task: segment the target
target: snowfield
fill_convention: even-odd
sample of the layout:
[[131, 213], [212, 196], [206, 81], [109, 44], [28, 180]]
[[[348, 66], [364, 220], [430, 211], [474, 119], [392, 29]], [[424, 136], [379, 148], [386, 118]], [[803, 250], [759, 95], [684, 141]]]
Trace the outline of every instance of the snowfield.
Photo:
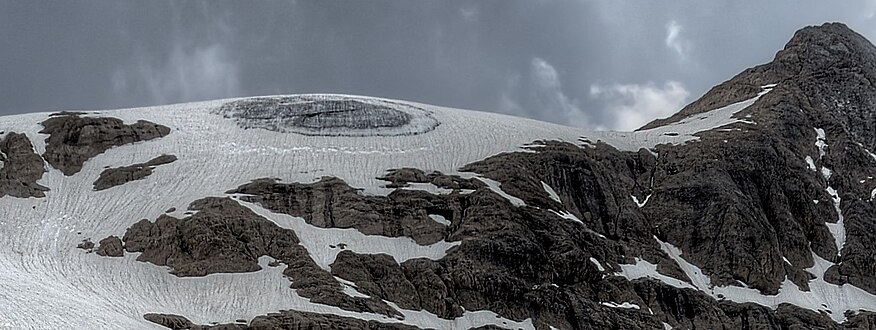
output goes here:
[[[487, 311], [467, 311], [463, 317], [447, 321], [427, 312], [398, 309], [406, 316], [402, 319], [345, 311], [335, 307], [312, 303], [296, 294], [282, 274], [283, 267], [266, 267], [272, 258], [261, 258], [262, 271], [238, 274], [216, 274], [195, 278], [181, 278], [170, 274], [167, 268], [136, 261], [136, 254], [128, 253], [122, 258], [107, 258], [75, 248], [84, 239], [98, 240], [111, 235], [120, 235], [139, 219], [153, 220], [170, 208], [178, 209], [170, 215], [180, 217], [192, 201], [210, 196], [229, 196], [225, 192], [258, 178], [277, 178], [284, 182], [313, 182], [324, 176], [335, 176], [368, 194], [384, 195], [391, 192], [379, 178], [392, 168], [410, 167], [472, 177], [472, 173], [458, 173], [461, 166], [502, 152], [523, 151], [536, 140], [560, 140], [584, 146], [580, 141], [603, 141], [623, 150], [634, 151], [664, 143], [684, 143], [698, 139], [693, 134], [737, 122], [755, 123], [732, 117], [773, 87], [765, 85], [764, 92], [754, 98], [655, 129], [637, 132], [611, 132], [591, 131], [498, 114], [352, 96], [338, 96], [388, 104], [401, 104], [422, 110], [439, 123], [430, 130], [411, 135], [371, 135], [345, 136], [333, 130], [333, 136], [308, 135], [260, 129], [243, 129], [236, 121], [216, 113], [221, 106], [234, 99], [130, 109], [88, 112], [87, 116], [116, 117], [130, 124], [142, 119], [170, 127], [172, 132], [163, 138], [113, 148], [87, 161], [81, 172], [69, 177], [49, 166], [39, 183], [51, 189], [45, 198], [0, 198], [0, 298], [0, 328], [163, 329], [143, 319], [145, 313], [167, 313], [183, 315], [197, 324], [228, 323], [286, 309], [317, 312], [443, 329], [458, 329], [491, 324], [506, 328], [534, 329], [531, 320], [516, 322]], [[675, 259], [696, 283], [690, 284], [658, 274], [655, 266], [641, 260], [635, 265], [622, 265], [621, 275], [631, 278], [653, 277], [671, 285], [724, 294], [728, 299], [761, 303], [770, 306], [787, 301], [807, 308], [824, 309], [819, 303], [826, 303], [836, 319], [846, 309], [876, 310], [876, 299], [851, 286], [837, 287], [815, 280], [813, 290], [805, 294], [785, 286], [778, 297], [768, 297], [744, 288], [712, 289], [695, 266], [685, 263], [678, 249], [661, 242], [661, 247]], [[439, 259], [460, 242], [441, 242], [421, 247], [408, 238], [366, 236], [353, 229], [323, 229], [306, 224], [303, 219], [270, 212], [254, 204], [241, 204], [281, 226], [294, 230], [318, 265], [327, 269], [339, 251], [328, 246], [342, 242], [359, 253], [388, 253], [399, 262], [420, 257]], [[177, 162], [156, 167], [150, 177], [101, 191], [94, 191], [92, 185], [103, 169], [145, 162], [163, 154], [178, 156]], [[2, 117], [0, 131], [26, 133], [38, 154], [44, 153], [46, 135], [38, 133], [49, 112]], [[498, 182], [478, 177], [496, 192], [520, 207], [526, 203], [502, 191]], [[541, 183], [552, 199], [562, 202], [550, 186]], [[630, 304], [605, 302], [619, 308], [639, 308]], [[568, 212], [560, 211], [562, 218], [581, 222]], [[352, 295], [361, 294], [348, 283], [345, 290]], [[631, 196], [642, 207], [650, 196], [641, 200]], [[434, 187], [408, 187], [439, 192]], [[821, 261], [815, 268], [827, 268]], [[602, 268], [597, 260], [589, 260]]]

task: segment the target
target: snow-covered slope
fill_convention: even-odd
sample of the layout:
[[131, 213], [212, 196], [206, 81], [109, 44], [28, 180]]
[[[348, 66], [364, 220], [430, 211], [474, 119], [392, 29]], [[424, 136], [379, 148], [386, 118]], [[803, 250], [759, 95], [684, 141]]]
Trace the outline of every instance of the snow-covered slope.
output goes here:
[[[172, 128], [170, 134], [162, 138], [113, 148], [85, 162], [81, 172], [69, 177], [48, 165], [40, 184], [49, 188], [45, 198], [20, 199], [8, 196], [0, 199], [0, 246], [6, 247], [0, 255], [0, 326], [14, 327], [133, 328], [156, 327], [143, 319], [142, 314], [158, 312], [185, 315], [196, 323], [227, 322], [285, 309], [325, 312], [377, 320], [386, 316], [360, 315], [333, 307], [310, 303], [290, 289], [275, 267], [248, 274], [215, 274], [200, 278], [180, 278], [170, 274], [167, 269], [136, 261], [131, 253], [121, 260], [104, 258], [73, 248], [84, 239], [98, 239], [123, 232], [139, 219], [153, 219], [175, 207], [171, 215], [181, 216], [190, 202], [208, 196], [226, 196], [225, 191], [258, 178], [277, 178], [286, 182], [313, 182], [324, 176], [340, 177], [367, 194], [386, 194], [392, 191], [376, 178], [395, 168], [409, 167], [455, 174], [461, 166], [502, 152], [521, 151], [533, 141], [550, 140], [577, 143], [583, 137], [610, 142], [622, 148], [631, 149], [690, 140], [695, 132], [712, 128], [700, 125], [686, 131], [680, 124], [671, 136], [662, 131], [629, 133], [633, 140], [622, 133], [593, 132], [510, 116], [416, 104], [439, 123], [433, 130], [414, 135], [380, 136], [323, 136], [241, 128], [235, 121], [219, 114], [222, 105], [235, 99], [120, 110], [90, 111], [84, 116], [120, 118], [127, 123], [146, 120]], [[399, 263], [418, 256], [439, 260], [454, 243], [441, 242], [428, 246], [417, 245], [411, 239], [367, 236], [352, 229], [324, 229], [311, 226], [298, 219], [273, 213], [252, 204], [248, 206], [285, 228], [294, 229], [319, 265], [326, 268], [338, 252], [327, 247], [331, 242], [346, 241], [350, 250], [362, 253], [390, 253]], [[160, 154], [177, 155], [177, 162], [156, 168], [151, 176], [110, 189], [95, 192], [91, 186], [105, 168], [145, 162]], [[407, 311], [405, 320], [393, 320], [423, 327], [458, 328], [498, 323], [493, 312], [469, 312], [455, 321], [441, 320], [425, 311]], [[30, 138], [38, 155], [47, 150], [41, 123], [49, 117], [48, 112], [2, 117], [0, 131], [25, 133]], [[752, 100], [714, 112], [725, 118], [707, 122], [715, 127], [736, 121], [728, 116], [750, 104]], [[531, 328], [532, 323], [505, 320], [507, 326]], [[371, 102], [390, 102], [354, 96], [331, 96]]]

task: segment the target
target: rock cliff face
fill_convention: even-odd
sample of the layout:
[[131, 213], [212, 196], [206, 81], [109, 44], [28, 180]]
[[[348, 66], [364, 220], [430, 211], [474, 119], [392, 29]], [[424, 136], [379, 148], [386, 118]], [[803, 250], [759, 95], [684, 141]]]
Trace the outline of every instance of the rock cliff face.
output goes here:
[[42, 178], [45, 168], [42, 158], [33, 150], [33, 146], [27, 136], [23, 134], [13, 132], [5, 135], [0, 141], [0, 198], [7, 195], [21, 198], [34, 197], [44, 197], [48, 188], [38, 184], [37, 181]]
[[[252, 141], [229, 141], [203, 153], [200, 144], [188, 152], [224, 155], [212, 161], [225, 161], [237, 153], [283, 154], [303, 150], [316, 179], [266, 178], [277, 171], [236, 172], [222, 182], [225, 173], [210, 173], [199, 184], [234, 182], [203, 195], [184, 188], [188, 211], [157, 205], [166, 213], [128, 220], [129, 227], [99, 241], [79, 244], [102, 262], [169, 268], [158, 284], [218, 276], [274, 276], [288, 294], [279, 310], [223, 317], [224, 323], [150, 304], [143, 319], [173, 329], [777, 329], [876, 329], [876, 170], [876, 51], [872, 44], [840, 23], [800, 29], [772, 62], [745, 71], [718, 86], [674, 116], [649, 123], [639, 132], [707, 118], [715, 109], [743, 101], [756, 101], [732, 115], [739, 121], [698, 131], [695, 139], [682, 144], [663, 143], [629, 151], [607, 141], [536, 140], [514, 151], [467, 159], [451, 172], [410, 166], [381, 168], [364, 181], [349, 172], [347, 177], [323, 172], [318, 153], [412, 152], [391, 139], [425, 137], [449, 127], [427, 107], [400, 107], [390, 101], [348, 101], [343, 97], [274, 97], [232, 101], [214, 109], [218, 120], [231, 119], [233, 129], [260, 130]], [[170, 128], [144, 120], [127, 126], [121, 120], [62, 113], [43, 122], [48, 137], [44, 159], [71, 181], [85, 174], [82, 164], [110, 148], [166, 136]], [[38, 185], [45, 166], [26, 136], [10, 132], [0, 143], [0, 196], [42, 197], [47, 188]], [[146, 163], [110, 168], [79, 180], [99, 190], [110, 188], [123, 192], [129, 180], [151, 180], [167, 171], [151, 175], [154, 165], [168, 170], [187, 162], [165, 155]], [[333, 144], [374, 137], [382, 139], [379, 151], [344, 149]], [[257, 143], [284, 134], [297, 134], [292, 148]], [[298, 142], [324, 141], [334, 139], [321, 150]], [[361, 182], [377, 182], [381, 189], [369, 190]], [[165, 192], [151, 187], [144, 196]], [[288, 165], [280, 162], [263, 165], [279, 168]], [[447, 143], [442, 135], [430, 142]]]

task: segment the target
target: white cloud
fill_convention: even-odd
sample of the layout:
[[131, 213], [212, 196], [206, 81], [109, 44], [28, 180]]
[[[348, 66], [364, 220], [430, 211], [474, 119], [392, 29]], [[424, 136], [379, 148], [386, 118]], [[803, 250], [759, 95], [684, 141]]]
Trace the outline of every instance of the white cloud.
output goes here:
[[623, 84], [603, 85], [595, 84], [591, 85], [590, 92], [591, 97], [605, 102], [606, 108], [605, 115], [611, 115], [616, 119], [612, 129], [627, 131], [636, 129], [657, 118], [665, 117], [675, 113], [685, 104], [690, 93], [681, 82], [667, 81], [661, 87], [651, 82], [643, 84]]
[[542, 59], [537, 57], [532, 59], [531, 64], [531, 73], [536, 89], [536, 98], [542, 111], [554, 112], [556, 117], [560, 117], [568, 124], [582, 127], [586, 125], [586, 115], [578, 106], [576, 100], [569, 98], [563, 91], [563, 87], [558, 74], [554, 67], [549, 63]]
[[470, 6], [472, 7], [464, 7], [460, 8], [460, 13], [463, 18], [467, 21], [475, 21], [477, 20], [479, 15], [479, 11], [478, 7], [474, 6]]
[[664, 42], [667, 47], [677, 53], [682, 60], [687, 59], [691, 46], [690, 42], [682, 37], [683, 26], [676, 21], [672, 20], [666, 24], [665, 28], [666, 30], [666, 35]]
[[226, 49], [218, 44], [185, 49], [181, 44], [176, 44], [163, 61], [157, 63], [147, 58], [138, 58], [131, 67], [118, 68], [113, 77], [114, 91], [123, 95], [138, 94], [147, 96], [149, 102], [161, 104], [184, 101], [213, 99], [237, 95], [239, 90], [238, 65], [231, 60]]

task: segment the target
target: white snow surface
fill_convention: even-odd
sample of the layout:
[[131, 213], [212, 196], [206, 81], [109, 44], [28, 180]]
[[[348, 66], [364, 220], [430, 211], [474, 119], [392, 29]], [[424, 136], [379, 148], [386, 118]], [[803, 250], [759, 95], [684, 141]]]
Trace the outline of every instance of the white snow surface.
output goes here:
[[[531, 319], [516, 322], [487, 311], [468, 311], [456, 320], [443, 320], [428, 312], [398, 309], [406, 316], [402, 319], [345, 311], [335, 307], [312, 303], [295, 292], [282, 274], [284, 267], [266, 267], [271, 258], [260, 258], [261, 271], [241, 274], [216, 274], [195, 278], [180, 278], [170, 274], [167, 268], [136, 261], [136, 253], [120, 258], [100, 257], [75, 248], [85, 237], [95, 241], [111, 235], [123, 235], [128, 227], [142, 219], [153, 220], [170, 208], [179, 210], [170, 215], [180, 217], [191, 201], [210, 196], [229, 196], [224, 192], [257, 178], [278, 178], [284, 182], [313, 182], [324, 176], [336, 176], [369, 195], [384, 195], [392, 191], [380, 179], [388, 169], [408, 167], [478, 178], [517, 206], [526, 205], [520, 199], [503, 192], [497, 182], [457, 170], [462, 166], [503, 152], [523, 151], [534, 141], [556, 140], [574, 143], [601, 140], [623, 150], [635, 151], [665, 143], [676, 144], [698, 140], [693, 134], [739, 122], [756, 124], [733, 116], [770, 91], [767, 87], [757, 97], [691, 117], [666, 126], [639, 132], [589, 131], [516, 117], [413, 103], [440, 123], [432, 130], [421, 134], [400, 136], [317, 136], [242, 128], [234, 121], [215, 114], [216, 109], [232, 99], [131, 109], [98, 111], [87, 115], [119, 118], [130, 124], [143, 119], [170, 127], [172, 133], [159, 139], [116, 147], [87, 161], [80, 172], [68, 178], [51, 166], [38, 183], [51, 189], [45, 198], [0, 198], [0, 265], [0, 325], [12, 328], [39, 328], [162, 329], [142, 318], [144, 313], [168, 313], [184, 315], [196, 323], [229, 322], [288, 309], [316, 312], [441, 329], [458, 329], [491, 324], [507, 328], [534, 329]], [[441, 242], [421, 247], [408, 238], [392, 238], [362, 234], [354, 230], [316, 228], [305, 223], [302, 219], [269, 211], [249, 202], [241, 204], [283, 227], [294, 230], [318, 265], [327, 269], [339, 251], [338, 242], [359, 253], [387, 253], [400, 262], [414, 258], [439, 259], [460, 242]], [[814, 279], [812, 292], [801, 292], [792, 284], [784, 285], [780, 296], [768, 297], [746, 288], [709, 288], [707, 280], [696, 276], [697, 268], [686, 267], [697, 286], [659, 274], [654, 265], [639, 259], [635, 265], [621, 265], [621, 274], [629, 278], [652, 277], [672, 285], [722, 293], [739, 301], [751, 301], [774, 307], [782, 301], [818, 310], [823, 302], [841, 319], [843, 310], [876, 310], [876, 298], [850, 285], [836, 286]], [[163, 153], [178, 156], [177, 162], [155, 168], [152, 176], [102, 191], [92, 191], [92, 185], [103, 169], [145, 162]], [[38, 133], [49, 112], [2, 117], [0, 131], [26, 133], [40, 155], [45, 151], [45, 134]], [[414, 185], [408, 188], [448, 193], [430, 185]], [[344, 283], [345, 293], [362, 295], [349, 283]], [[561, 211], [560, 217], [580, 222], [572, 213]], [[821, 275], [826, 267], [823, 260], [812, 273]]]
[[639, 201], [639, 199], [635, 196], [634, 195], [630, 195], [630, 196], [634, 202], [640, 208], [644, 207], [647, 203], [651, 196], [651, 194], [648, 194], [643, 201]]
[[443, 216], [435, 214], [429, 214], [430, 219], [431, 218], [435, 221], [446, 226], [450, 226], [451, 224], [452, 223]]
[[543, 188], [545, 191], [550, 197], [552, 199], [557, 202], [562, 204], [562, 202], [559, 196], [556, 192], [551, 186], [546, 183], [542, 181], [541, 183]]
[[821, 158], [825, 155], [827, 146], [826, 141], [826, 135], [823, 129], [821, 128], [815, 128], [816, 134], [817, 134], [817, 138], [815, 144], [816, 146], [819, 150], [819, 158]]
[[[390, 168], [412, 167], [454, 174], [464, 165], [503, 152], [523, 150], [519, 147], [536, 140], [558, 140], [577, 144], [584, 131], [580, 129], [497, 114], [416, 104], [441, 123], [433, 130], [422, 134], [402, 136], [311, 136], [240, 127], [233, 121], [212, 112], [228, 100], [213, 101], [121, 110], [99, 111], [88, 116], [116, 117], [130, 124], [142, 119], [171, 127], [171, 133], [164, 138], [116, 147], [85, 162], [82, 171], [68, 178], [51, 166], [38, 183], [50, 188], [45, 198], [0, 198], [0, 245], [5, 247], [0, 256], [0, 323], [15, 328], [55, 329], [59, 328], [150, 329], [162, 328], [143, 319], [145, 313], [168, 313], [184, 315], [196, 323], [232, 322], [286, 309], [318, 312], [442, 329], [460, 329], [492, 323], [501, 327], [533, 329], [532, 321], [514, 322], [487, 311], [470, 311], [455, 320], [443, 320], [427, 312], [399, 310], [406, 315], [404, 320], [387, 319], [379, 315], [354, 313], [310, 302], [296, 294], [282, 274], [283, 267], [265, 267], [261, 271], [243, 274], [218, 274], [197, 278], [180, 278], [170, 274], [167, 268], [136, 261], [136, 253], [122, 258], [100, 257], [75, 248], [85, 237], [95, 241], [111, 235], [123, 235], [128, 227], [142, 219], [153, 220], [171, 207], [184, 211], [193, 200], [211, 196], [227, 196], [224, 192], [257, 178], [273, 177], [286, 182], [313, 182], [323, 176], [336, 176], [363, 190], [363, 194], [386, 194], [391, 192], [379, 178]], [[443, 242], [421, 247], [408, 238], [392, 238], [364, 235], [354, 230], [323, 229], [307, 225], [302, 219], [270, 212], [250, 203], [243, 204], [284, 227], [294, 230], [317, 263], [326, 269], [340, 249], [328, 246], [346, 242], [346, 248], [363, 253], [388, 253], [399, 261], [422, 257], [438, 259], [459, 242]], [[91, 186], [105, 166], [115, 167], [145, 162], [161, 154], [177, 155], [177, 162], [156, 168], [150, 177], [102, 191], [93, 191]], [[0, 131], [26, 133], [40, 155], [45, 151], [45, 134], [38, 133], [49, 112], [2, 117]]]
[[612, 302], [601, 302], [602, 305], [614, 308], [633, 309], [640, 309], [640, 306], [628, 302], [624, 302], [620, 304], [619, 304]]
[[817, 167], [813, 160], [811, 156], [807, 155], [805, 158], [806, 163], [809, 169], [813, 171], [817, 171]]

